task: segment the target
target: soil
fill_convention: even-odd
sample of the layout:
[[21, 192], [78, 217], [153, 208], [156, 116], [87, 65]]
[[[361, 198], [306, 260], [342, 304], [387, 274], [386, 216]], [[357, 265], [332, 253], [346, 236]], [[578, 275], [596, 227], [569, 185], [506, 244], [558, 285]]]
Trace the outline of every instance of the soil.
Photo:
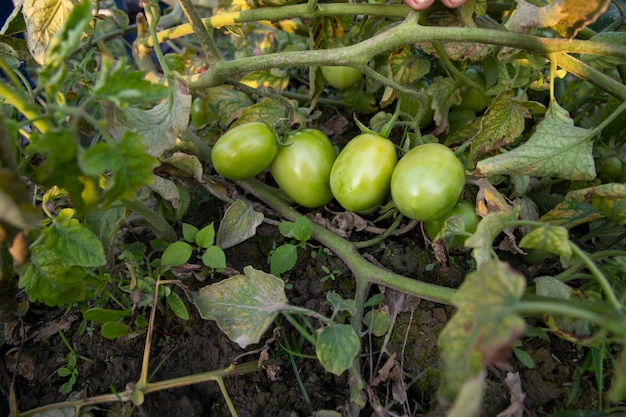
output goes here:
[[[268, 341], [270, 357], [264, 370], [225, 379], [225, 386], [239, 416], [310, 416], [321, 409], [346, 411], [349, 398], [347, 373], [338, 377], [326, 372], [316, 360], [296, 357], [294, 362], [308, 399], [304, 396], [288, 357], [272, 339], [281, 340], [277, 332], [269, 332], [260, 344], [243, 350], [226, 338], [214, 322], [202, 320], [192, 306], [188, 305], [192, 317], [185, 322], [162, 310], [158, 312], [150, 359], [151, 381], [180, 377], [226, 367], [243, 354], [260, 348]], [[56, 371], [62, 364], [58, 359], [67, 357], [68, 349], [58, 334], [52, 334], [37, 343], [30, 339], [21, 345], [21, 363], [30, 365], [30, 372], [19, 372], [15, 379], [15, 392], [19, 409], [26, 410], [55, 402], [125, 390], [125, 386], [139, 379], [145, 337], [123, 338], [112, 341], [101, 337], [99, 328], [80, 333], [80, 313], [73, 310], [67, 313], [34, 304], [23, 321], [33, 329], [55, 320], [73, 316], [76, 320], [63, 332], [78, 354], [76, 381], [69, 396], [60, 394], [59, 389], [68, 378], [59, 376]], [[519, 372], [527, 416], [544, 416], [563, 409], [593, 409], [599, 398], [592, 373], [577, 374], [587, 351], [554, 337], [524, 339], [521, 348], [533, 358], [534, 368], [527, 368], [513, 356], [499, 368], [490, 369], [482, 415], [489, 417], [497, 415], [511, 404], [509, 383], [504, 380], [509, 373]], [[454, 308], [422, 300], [413, 311], [400, 313], [387, 346], [388, 354], [394, 354], [403, 367], [408, 400], [406, 409], [392, 405], [396, 387], [385, 381], [371, 390], [375, 398], [360, 415], [373, 415], [372, 403], [383, 409], [388, 405], [392, 415], [436, 415], [434, 399], [438, 384], [438, 354], [436, 342], [438, 335], [454, 312]], [[143, 405], [133, 408], [128, 404], [105, 404], [90, 410], [92, 416], [229, 416], [229, 410], [216, 382], [205, 382], [147, 394]], [[289, 285], [287, 296], [291, 303], [328, 314], [330, 309], [324, 299], [328, 291], [333, 290], [345, 297], [351, 297], [354, 284], [349, 270], [335, 257], [325, 254], [312, 258], [310, 251], [320, 252], [315, 248], [300, 251], [297, 267], [284, 275]], [[391, 238], [367, 252], [384, 266], [402, 274], [421, 275], [424, 280], [454, 287], [458, 286], [472, 264], [467, 253], [456, 255], [445, 272], [438, 268], [431, 250], [426, 248], [420, 232], [416, 229], [404, 236]], [[267, 254], [273, 242], [280, 243], [284, 239], [273, 226], [262, 225], [255, 237], [227, 251], [229, 266], [241, 272], [246, 264], [268, 271]], [[363, 374], [367, 380], [375, 376], [389, 355], [378, 357], [385, 337], [370, 337], [363, 345]], [[4, 370], [13, 347], [7, 343], [2, 346], [0, 384], [5, 395], [10, 391], [12, 372]], [[297, 341], [297, 336], [286, 323], [281, 323], [281, 333], [290, 340]], [[321, 283], [322, 265], [335, 272], [336, 278]], [[200, 226], [207, 223], [206, 208], [198, 207], [204, 218], [185, 219]], [[213, 281], [201, 283], [191, 278], [184, 282], [193, 290]], [[239, 363], [258, 360], [259, 352], [238, 359]], [[0, 405], [0, 415], [9, 415], [8, 400]], [[314, 355], [313, 349], [304, 343], [301, 354]], [[359, 235], [355, 238], [368, 238], [372, 236]], [[579, 387], [573, 396], [573, 386]]]

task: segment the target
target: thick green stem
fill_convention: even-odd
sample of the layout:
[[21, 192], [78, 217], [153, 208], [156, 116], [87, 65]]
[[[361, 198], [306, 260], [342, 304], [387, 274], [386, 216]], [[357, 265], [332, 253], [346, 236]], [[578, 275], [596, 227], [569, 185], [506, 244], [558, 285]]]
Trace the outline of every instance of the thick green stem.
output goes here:
[[191, 0], [180, 0], [181, 6], [185, 15], [190, 22], [194, 32], [198, 38], [202, 50], [206, 57], [206, 61], [211, 64], [222, 59], [219, 51], [203, 22], [192, 4]]
[[612, 95], [622, 100], [626, 100], [626, 87], [625, 85], [583, 62], [567, 54], [559, 54], [555, 56], [557, 65], [580, 78], [584, 79]]
[[[370, 263], [358, 252], [353, 243], [342, 238], [331, 231], [315, 223], [311, 223], [311, 234], [314, 239], [337, 255], [351, 269], [357, 281], [362, 281], [368, 285], [377, 284], [428, 300], [444, 304], [451, 304], [451, 299], [456, 290], [436, 285], [427, 283], [395, 273]], [[238, 183], [244, 188], [261, 199], [280, 214], [284, 218], [291, 221], [295, 221], [303, 215], [291, 208], [281, 197], [277, 195], [274, 189], [256, 180], [252, 179]]]
[[175, 241], [177, 238], [177, 233], [169, 223], [161, 216], [137, 199], [127, 199], [122, 202], [118, 203], [117, 206], [126, 207], [134, 211], [141, 216], [153, 226], [156, 233], [171, 242]]

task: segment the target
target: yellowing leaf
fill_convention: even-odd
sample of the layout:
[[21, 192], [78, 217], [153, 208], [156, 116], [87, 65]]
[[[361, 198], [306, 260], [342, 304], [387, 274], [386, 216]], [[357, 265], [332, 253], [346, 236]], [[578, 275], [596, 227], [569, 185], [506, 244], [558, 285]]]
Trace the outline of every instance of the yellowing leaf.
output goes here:
[[537, 126], [535, 133], [522, 145], [508, 152], [479, 161], [477, 165], [477, 174], [488, 176], [501, 174], [512, 175], [528, 175], [540, 177], [547, 176], [572, 180], [593, 180], [596, 175], [593, 157], [590, 130], [574, 126], [573, 122], [566, 110], [560, 107], [557, 102], [552, 102], [545, 118]]
[[507, 91], [498, 95], [493, 101], [485, 115], [481, 120], [480, 126], [480, 130], [474, 137], [471, 143], [469, 160], [473, 163], [484, 154], [489, 153], [502, 147], [510, 144], [521, 135], [525, 127], [524, 119], [530, 117], [530, 113], [528, 109], [513, 100], [513, 91]]
[[605, 12], [611, 2], [610, 0], [596, 0], [592, 1], [586, 0], [558, 0], [552, 3], [558, 3], [561, 7], [561, 17], [557, 23], [552, 25], [552, 28], [556, 30], [562, 37], [573, 38], [581, 30], [593, 23]]
[[513, 344], [523, 334], [525, 327], [524, 319], [510, 310], [519, 302], [525, 290], [526, 281], [524, 277], [504, 263], [494, 260], [482, 264], [477, 271], [469, 274], [451, 301], [458, 309], [441, 333], [438, 341], [442, 354], [442, 379], [438, 396], [444, 404], [451, 402], [455, 397], [460, 396], [469, 388], [466, 384], [473, 379], [476, 384], [472, 391], [481, 387], [480, 380], [485, 377], [486, 366], [507, 359]]
[[73, 5], [71, 0], [24, 0], [22, 10], [27, 31], [25, 36], [29, 50], [37, 62], [43, 65], [45, 60], [45, 55], [51, 42], [54, 37], [61, 29], [72, 11]]
[[233, 341], [243, 348], [253, 343], [257, 343], [281, 310], [290, 309], [284, 290], [284, 283], [281, 279], [248, 266], [244, 270], [245, 275], [237, 275], [219, 282], [202, 288], [196, 293], [192, 294], [194, 303], [203, 319], [214, 320], [225, 334]]

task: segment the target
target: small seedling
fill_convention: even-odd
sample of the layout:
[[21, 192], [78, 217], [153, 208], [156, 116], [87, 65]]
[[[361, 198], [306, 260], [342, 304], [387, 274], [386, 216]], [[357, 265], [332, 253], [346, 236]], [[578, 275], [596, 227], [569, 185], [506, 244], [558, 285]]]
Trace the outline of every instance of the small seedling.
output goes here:
[[330, 280], [335, 281], [337, 277], [341, 274], [341, 271], [336, 269], [330, 270], [327, 266], [323, 265], [321, 267], [325, 274], [320, 280], [321, 283], [325, 282], [330, 279]]

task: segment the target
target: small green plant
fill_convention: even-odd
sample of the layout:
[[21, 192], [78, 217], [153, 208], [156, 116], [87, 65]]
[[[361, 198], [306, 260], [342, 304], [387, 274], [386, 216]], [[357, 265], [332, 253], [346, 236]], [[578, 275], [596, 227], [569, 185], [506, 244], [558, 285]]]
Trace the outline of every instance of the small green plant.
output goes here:
[[54, 372], [59, 376], [63, 378], [70, 378], [59, 388], [59, 392], [64, 395], [68, 395], [72, 390], [77, 380], [79, 372], [76, 366], [78, 359], [84, 360], [92, 363], [90, 359], [77, 354], [75, 350], [69, 342], [62, 331], [59, 330], [59, 334], [64, 344], [65, 344], [69, 351], [65, 357], [57, 358], [57, 363], [63, 364]]
[[325, 282], [330, 279], [330, 280], [335, 281], [337, 277], [341, 274], [341, 271], [336, 269], [330, 270], [326, 265], [322, 265], [321, 268], [325, 274], [320, 280], [321, 283]]
[[280, 276], [283, 273], [290, 270], [295, 266], [297, 259], [297, 247], [305, 248], [311, 236], [310, 223], [306, 217], [299, 217], [296, 222], [283, 221], [279, 223], [278, 229], [282, 235], [292, 240], [272, 249], [269, 257], [270, 271], [272, 275]]

